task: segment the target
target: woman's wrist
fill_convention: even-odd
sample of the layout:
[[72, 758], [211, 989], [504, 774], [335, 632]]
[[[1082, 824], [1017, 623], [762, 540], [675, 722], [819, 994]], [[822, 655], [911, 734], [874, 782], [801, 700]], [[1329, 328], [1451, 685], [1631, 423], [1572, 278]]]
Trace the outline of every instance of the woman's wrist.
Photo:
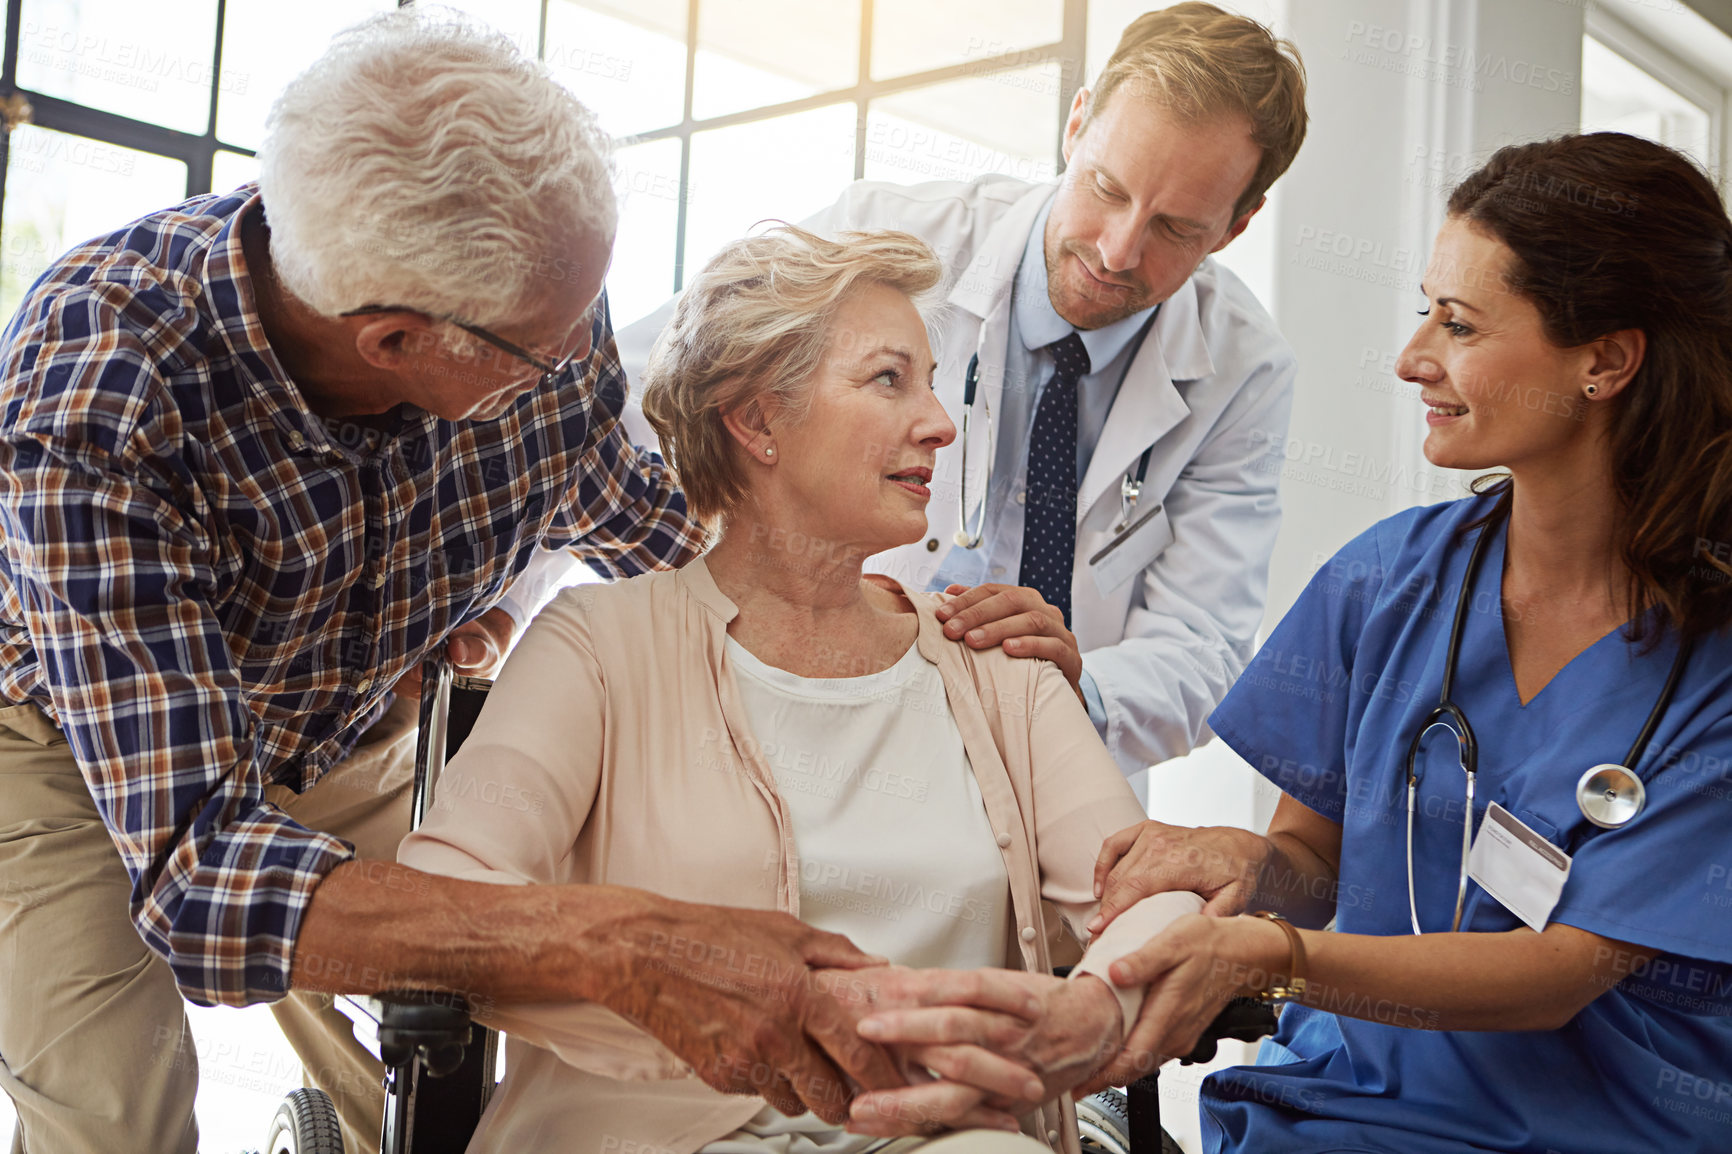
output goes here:
[[1267, 836], [1258, 839], [1262, 842], [1263, 854], [1258, 864], [1258, 872], [1250, 899], [1243, 912], [1265, 909], [1298, 916], [1314, 901], [1311, 894], [1314, 883], [1277, 841]]
[[1106, 1066], [1119, 1054], [1130, 1025], [1126, 1020], [1121, 1002], [1108, 981], [1094, 973], [1085, 973], [1068, 980], [1066, 984], [1073, 989], [1073, 995], [1081, 1002], [1086, 1021], [1091, 1024], [1093, 1053], [1089, 1056], [1087, 1072], [1072, 1079], [1073, 1083], [1085, 1079]]
[[1069, 984], [1074, 988], [1076, 995], [1088, 1005], [1092, 1014], [1097, 1014], [1115, 1025], [1112, 1037], [1116, 1039], [1123, 1036], [1125, 1026], [1122, 1007], [1117, 995], [1105, 979], [1094, 973], [1083, 973], [1070, 980]]
[[1239, 965], [1233, 976], [1236, 984], [1233, 996], [1252, 997], [1263, 994], [1273, 986], [1289, 984], [1293, 980], [1291, 942], [1286, 932], [1272, 920], [1245, 914], [1234, 920], [1241, 938], [1236, 954]]

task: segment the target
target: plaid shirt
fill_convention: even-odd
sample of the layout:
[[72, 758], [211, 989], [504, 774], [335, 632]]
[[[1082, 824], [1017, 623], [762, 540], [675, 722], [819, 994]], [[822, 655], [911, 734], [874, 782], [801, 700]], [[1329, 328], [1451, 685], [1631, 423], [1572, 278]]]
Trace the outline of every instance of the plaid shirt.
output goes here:
[[626, 392], [605, 307], [596, 310], [593, 356], [555, 390], [532, 390], [498, 421], [454, 424], [404, 404], [371, 426], [314, 415], [270, 349], [250, 288], [238, 223], [258, 199], [254, 188], [196, 198], [72, 250], [37, 281], [5, 332], [0, 385], [0, 697], [36, 703], [61, 725], [134, 883], [131, 914], [147, 944], [168, 959], [182, 991], [195, 1002], [241, 1004], [283, 996], [303, 912], [322, 876], [353, 854], [347, 842], [299, 827], [262, 798], [266, 783], [311, 787], [386, 707], [390, 686], [458, 626], [491, 608], [541, 545], [565, 546], [613, 577], [684, 564], [701, 546], [675, 482], [659, 456], [627, 444], [619, 418]]

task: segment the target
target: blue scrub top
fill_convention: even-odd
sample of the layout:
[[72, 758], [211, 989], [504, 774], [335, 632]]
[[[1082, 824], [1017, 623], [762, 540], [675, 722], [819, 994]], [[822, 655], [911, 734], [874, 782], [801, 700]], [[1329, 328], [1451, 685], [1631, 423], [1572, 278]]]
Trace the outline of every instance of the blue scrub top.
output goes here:
[[[1732, 1151], [1732, 630], [1701, 640], [1637, 770], [1647, 782], [1647, 807], [1623, 829], [1599, 832], [1579, 815], [1574, 786], [1585, 768], [1624, 758], [1660, 693], [1678, 645], [1670, 635], [1648, 654], [1614, 631], [1578, 656], [1525, 706], [1520, 705], [1507, 653], [1501, 604], [1504, 527], [1486, 549], [1464, 630], [1453, 695], [1476, 732], [1480, 753], [1474, 829], [1493, 800], [1574, 856], [1571, 872], [1552, 920], [1661, 952], [1555, 1032], [1440, 1032], [1423, 1006], [1365, 1002], [1287, 1009], [1255, 1066], [1221, 1071], [1205, 1080], [1200, 1101], [1206, 1149], [1213, 1151], [1395, 1151], [1407, 1154], [1476, 1150], [1625, 1154], [1635, 1150]], [[1403, 512], [1354, 539], [1320, 570], [1209, 721], [1218, 736], [1284, 792], [1343, 826], [1336, 929], [1346, 934], [1411, 934], [1405, 862], [1405, 753], [1413, 732], [1438, 701], [1453, 612], [1474, 536], [1457, 532], [1492, 509], [1489, 496]], [[1448, 930], [1454, 906], [1466, 788], [1452, 736], [1435, 729], [1424, 746], [1415, 835], [1416, 892], [1425, 931]], [[1462, 931], [1503, 933], [1523, 923], [1470, 879]]]

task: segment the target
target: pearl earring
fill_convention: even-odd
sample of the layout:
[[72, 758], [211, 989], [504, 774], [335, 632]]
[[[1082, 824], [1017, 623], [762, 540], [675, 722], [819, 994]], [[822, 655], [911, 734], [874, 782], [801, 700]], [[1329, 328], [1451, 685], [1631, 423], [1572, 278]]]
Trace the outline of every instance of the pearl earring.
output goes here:
[[773, 457], [775, 454], [775, 447], [766, 447], [765, 453], [766, 457]]

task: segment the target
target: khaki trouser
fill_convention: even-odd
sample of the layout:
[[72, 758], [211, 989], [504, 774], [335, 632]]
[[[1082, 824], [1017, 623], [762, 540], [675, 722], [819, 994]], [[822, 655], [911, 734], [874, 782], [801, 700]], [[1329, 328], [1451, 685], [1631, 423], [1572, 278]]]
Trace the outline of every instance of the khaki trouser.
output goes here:
[[[117, 1154], [128, 1151], [197, 1154], [197, 1130], [193, 1112], [199, 1067], [183, 1004], [166, 962], [144, 947], [129, 916], [130, 881], [62, 734], [32, 704], [0, 708], [0, 1083], [18, 1110], [13, 1154]], [[303, 796], [273, 785], [266, 796], [302, 823], [352, 841], [361, 857], [394, 860], [397, 843], [407, 833], [417, 703], [402, 699], [364, 737], [352, 755]], [[333, 1009], [328, 995], [292, 993], [271, 1008], [304, 1065], [306, 1084], [326, 1089], [337, 1105], [348, 1151], [377, 1151], [383, 1109], [382, 1066], [353, 1037], [349, 1020]]]

